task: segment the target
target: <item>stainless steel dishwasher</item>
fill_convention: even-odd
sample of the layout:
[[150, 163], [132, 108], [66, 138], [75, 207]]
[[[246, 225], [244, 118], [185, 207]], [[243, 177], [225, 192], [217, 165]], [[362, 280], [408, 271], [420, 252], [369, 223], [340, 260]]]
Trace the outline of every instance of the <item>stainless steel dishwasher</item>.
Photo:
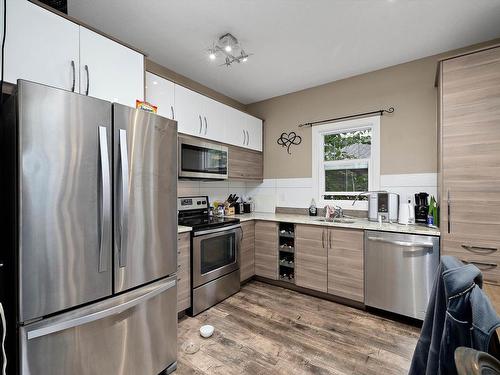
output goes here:
[[365, 305], [423, 320], [430, 295], [436, 270], [439, 263], [439, 237], [393, 233], [377, 231], [365, 231]]

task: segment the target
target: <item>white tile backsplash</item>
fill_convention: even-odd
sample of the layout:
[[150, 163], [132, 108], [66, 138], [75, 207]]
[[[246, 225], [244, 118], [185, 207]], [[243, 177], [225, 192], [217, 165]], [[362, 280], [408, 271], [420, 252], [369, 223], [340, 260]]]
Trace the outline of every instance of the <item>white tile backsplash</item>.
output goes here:
[[285, 207], [302, 208], [309, 207], [312, 197], [312, 188], [304, 187], [281, 187], [277, 189], [277, 206], [281, 207]]
[[178, 181], [178, 186], [177, 184], [178, 192], [178, 196], [188, 196], [199, 195], [200, 193], [200, 182], [198, 181]]
[[420, 192], [426, 192], [430, 195], [434, 195], [436, 198], [437, 192], [437, 173], [422, 173], [420, 174], [409, 174], [387, 175], [381, 175], [381, 190], [386, 190], [400, 194], [400, 203], [405, 203], [409, 200], [414, 204], [414, 194]]
[[[178, 181], [178, 196], [199, 195], [208, 195], [210, 202], [217, 200], [225, 200], [229, 194], [236, 194], [241, 197], [252, 197], [255, 203], [255, 210], [259, 212], [274, 212], [277, 206], [284, 207], [303, 208], [308, 207], [314, 195], [312, 178], [291, 178], [287, 179], [266, 179], [262, 182], [226, 181], [201, 182], [195, 181]], [[415, 193], [423, 191], [436, 196], [437, 190], [437, 173], [423, 173], [421, 174], [411, 174], [381, 175], [381, 189], [400, 194], [401, 202], [405, 202], [410, 198], [413, 203]]]

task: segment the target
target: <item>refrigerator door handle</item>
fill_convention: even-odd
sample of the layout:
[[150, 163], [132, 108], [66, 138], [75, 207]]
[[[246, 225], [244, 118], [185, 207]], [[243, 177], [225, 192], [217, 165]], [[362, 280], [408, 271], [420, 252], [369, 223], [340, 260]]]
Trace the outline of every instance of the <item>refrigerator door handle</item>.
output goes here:
[[110, 241], [111, 221], [111, 193], [110, 170], [107, 133], [107, 128], [103, 126], [99, 126], [99, 141], [101, 180], [101, 193], [100, 222], [99, 247], [99, 259], [98, 272], [106, 272], [108, 267], [107, 260], [108, 258], [106, 249], [109, 248]]
[[72, 316], [65, 320], [61, 320], [56, 322], [47, 324], [35, 323], [33, 329], [26, 327], [26, 331], [27, 339], [29, 340], [45, 336], [65, 330], [76, 327], [124, 312], [160, 294], [176, 285], [176, 279], [174, 278], [161, 283], [153, 288], [149, 288], [145, 293], [137, 295], [134, 294], [133, 297], [121, 303], [116, 304], [97, 311], [92, 311], [93, 307], [89, 307], [83, 308], [79, 314]]
[[128, 221], [129, 199], [128, 189], [129, 175], [128, 148], [127, 150], [127, 132], [123, 129], [119, 129], [119, 148], [120, 156], [121, 178], [121, 212], [119, 225], [120, 229], [119, 252], [119, 267], [124, 268], [126, 265], [126, 260], [128, 240]]

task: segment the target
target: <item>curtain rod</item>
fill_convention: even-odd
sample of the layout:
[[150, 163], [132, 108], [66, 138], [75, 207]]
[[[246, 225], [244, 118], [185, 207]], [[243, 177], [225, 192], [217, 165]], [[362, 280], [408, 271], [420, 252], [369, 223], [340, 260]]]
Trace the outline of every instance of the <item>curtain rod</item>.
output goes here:
[[394, 112], [394, 109], [395, 108], [391, 107], [386, 110], [387, 109], [381, 109], [376, 111], [368, 112], [357, 114], [346, 116], [329, 119], [312, 122], [304, 123], [299, 125], [299, 129], [301, 127], [307, 127], [327, 123], [334, 122], [347, 119], [362, 117], [378, 114], [383, 117], [384, 113], [389, 113], [389, 114]]

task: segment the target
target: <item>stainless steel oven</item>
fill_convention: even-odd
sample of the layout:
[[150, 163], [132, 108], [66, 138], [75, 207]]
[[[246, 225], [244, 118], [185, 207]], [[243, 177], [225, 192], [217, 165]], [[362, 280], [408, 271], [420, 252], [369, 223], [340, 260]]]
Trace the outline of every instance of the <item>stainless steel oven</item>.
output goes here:
[[228, 178], [228, 147], [221, 145], [207, 142], [200, 140], [183, 137], [179, 137], [179, 143], [178, 147], [179, 157], [178, 177], [182, 179], [214, 179], [219, 180]]
[[192, 244], [192, 302], [191, 315], [196, 315], [240, 290], [240, 250], [242, 235], [241, 226], [238, 224], [229, 226], [193, 231]]

